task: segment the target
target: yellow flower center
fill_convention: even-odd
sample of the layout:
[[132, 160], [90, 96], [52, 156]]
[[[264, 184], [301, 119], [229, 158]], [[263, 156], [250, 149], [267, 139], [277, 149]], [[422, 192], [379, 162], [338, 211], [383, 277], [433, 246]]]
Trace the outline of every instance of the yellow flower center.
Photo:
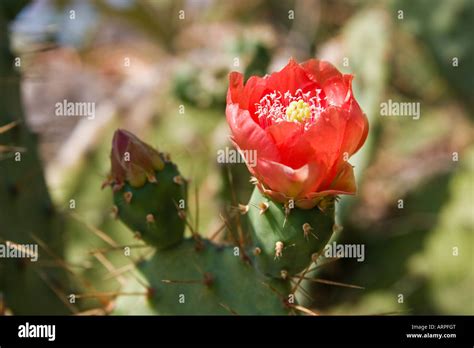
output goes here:
[[293, 121], [302, 122], [310, 118], [311, 116], [311, 109], [309, 104], [300, 99], [300, 100], [296, 101], [292, 101], [289, 105], [286, 110], [286, 114], [288, 121]]

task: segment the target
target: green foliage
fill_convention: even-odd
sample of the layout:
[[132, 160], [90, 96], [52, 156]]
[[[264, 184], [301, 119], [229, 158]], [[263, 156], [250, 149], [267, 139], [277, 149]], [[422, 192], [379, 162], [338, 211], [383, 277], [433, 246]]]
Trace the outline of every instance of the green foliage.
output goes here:
[[474, 2], [467, 0], [444, 1], [440, 0], [429, 1], [425, 0], [417, 1], [402, 0], [393, 2], [397, 9], [402, 8], [405, 13], [405, 20], [401, 21], [409, 31], [414, 32], [429, 49], [438, 65], [440, 71], [446, 80], [472, 110], [474, 106], [472, 96], [474, 85], [472, 70], [474, 63], [474, 47], [472, 23], [474, 19]]
[[474, 148], [472, 145], [463, 156], [464, 160], [460, 167], [460, 171], [451, 179], [448, 186], [449, 198], [441, 210], [438, 223], [434, 227], [427, 238], [424, 249], [412, 257], [409, 261], [410, 272], [418, 277], [426, 279], [426, 290], [432, 303], [436, 304], [435, 312], [441, 312], [449, 314], [472, 314], [474, 310], [474, 295], [472, 291], [472, 284], [474, 284], [474, 266], [472, 260], [472, 256], [474, 252], [474, 236], [473, 231], [474, 223], [473, 204], [472, 206], [473, 185], [472, 181], [474, 170]]
[[[263, 76], [267, 73], [267, 69], [271, 59], [271, 48], [263, 39], [239, 37], [238, 39], [232, 40], [221, 48], [221, 56], [215, 57], [216, 63], [203, 68], [202, 62], [198, 62], [181, 64], [173, 82], [173, 93], [179, 99], [193, 106], [200, 108], [211, 108], [220, 109], [225, 108], [225, 104], [228, 80], [228, 75], [231, 70], [241, 70], [240, 66], [245, 66], [244, 75], [246, 80], [253, 75]], [[236, 65], [235, 59], [239, 59]], [[233, 62], [232, 66], [229, 62]]]

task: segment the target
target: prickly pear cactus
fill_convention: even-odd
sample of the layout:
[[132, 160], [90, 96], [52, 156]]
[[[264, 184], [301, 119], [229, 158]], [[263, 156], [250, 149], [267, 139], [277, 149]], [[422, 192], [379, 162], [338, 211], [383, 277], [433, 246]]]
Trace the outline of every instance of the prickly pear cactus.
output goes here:
[[[168, 163], [163, 170], [156, 172], [156, 176], [160, 183], [146, 183], [142, 187], [136, 188], [129, 184], [124, 185], [122, 189], [114, 193], [114, 200], [115, 204], [114, 211], [129, 228], [136, 233], [138, 237], [158, 248], [166, 248], [179, 242], [183, 239], [185, 226], [183, 215], [185, 209], [179, 209], [179, 202], [185, 200], [185, 195], [184, 182], [177, 184], [172, 181], [172, 178], [179, 175], [174, 165]], [[166, 232], [166, 230], [169, 226], [175, 227]], [[173, 185], [167, 185], [166, 182], [173, 183]], [[176, 200], [170, 197], [176, 197]]]
[[158, 249], [167, 248], [178, 243], [183, 239], [185, 226], [185, 208], [187, 184], [176, 167], [165, 154], [160, 153], [141, 141], [132, 134], [123, 130], [118, 130], [114, 135], [111, 155], [112, 167], [111, 173], [105, 184], [112, 186], [114, 193], [114, 212], [138, 237]]
[[188, 239], [174, 248], [157, 252], [152, 258], [139, 265], [139, 269], [149, 282], [151, 291], [148, 299], [151, 306], [160, 314], [237, 314], [241, 315], [272, 314], [287, 314], [289, 309], [286, 301], [290, 290], [286, 282], [267, 278], [255, 271], [254, 267], [250, 263], [235, 255], [234, 248], [215, 245], [205, 240], [196, 249], [196, 241]]
[[298, 273], [302, 271], [311, 264], [312, 260], [316, 260], [318, 256], [331, 237], [334, 223], [334, 198], [328, 198], [323, 204], [308, 210], [299, 209], [288, 204], [277, 203], [267, 198], [256, 188], [253, 193], [248, 206], [248, 214], [252, 229], [252, 238], [255, 245], [253, 252], [256, 256], [256, 262], [258, 269], [268, 276], [285, 278]]
[[[292, 314], [298, 306], [294, 294], [297, 288], [291, 281], [293, 276], [310, 266], [331, 236], [334, 223], [334, 199], [325, 200], [323, 204], [310, 210], [290, 209], [284, 204], [276, 203], [265, 197], [256, 188], [248, 205], [241, 205], [240, 213], [247, 215], [253, 228], [251, 245], [218, 245], [204, 238], [191, 228], [191, 238], [183, 239], [186, 216], [187, 185], [174, 164], [165, 156], [144, 143], [131, 133], [121, 130], [115, 132], [111, 154], [112, 170], [106, 182], [114, 191], [115, 215], [133, 231], [137, 231], [146, 243], [156, 249], [153, 255], [137, 264], [137, 270], [146, 281], [145, 314]], [[135, 313], [129, 307], [138, 308], [119, 299], [116, 304], [116, 314]]]

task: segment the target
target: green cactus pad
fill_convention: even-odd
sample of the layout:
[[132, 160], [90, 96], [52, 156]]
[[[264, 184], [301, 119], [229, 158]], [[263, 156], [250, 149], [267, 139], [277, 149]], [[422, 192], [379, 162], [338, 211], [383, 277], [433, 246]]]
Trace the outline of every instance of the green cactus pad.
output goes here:
[[185, 180], [181, 178], [179, 171], [173, 163], [167, 162], [162, 170], [155, 171], [156, 178], [156, 182], [147, 182], [141, 187], [136, 188], [127, 183], [118, 191], [114, 193], [114, 201], [116, 208], [117, 217], [129, 227], [133, 232], [138, 233], [143, 240], [159, 249], [163, 249], [179, 243], [183, 239], [185, 227], [185, 220], [182, 214], [186, 211], [181, 205], [186, 203], [187, 185]]
[[139, 264], [138, 269], [147, 280], [150, 286], [148, 301], [158, 314], [170, 315], [189, 314], [212, 315], [229, 315], [236, 314], [243, 315], [272, 314], [279, 315], [288, 314], [289, 310], [285, 303], [290, 291], [288, 282], [267, 278], [259, 274], [249, 263], [242, 261], [241, 256], [236, 256], [234, 246], [220, 247], [204, 240], [201, 248], [195, 249], [196, 243], [193, 239], [187, 239], [176, 247], [157, 251], [151, 259]]
[[307, 210], [297, 208], [291, 209], [289, 213], [285, 213], [285, 208], [283, 204], [273, 202], [261, 194], [256, 187], [249, 202], [248, 218], [252, 227], [252, 237], [256, 264], [259, 270], [267, 275], [278, 278], [296, 274], [302, 271], [311, 264], [313, 254], [320, 253], [328, 242], [333, 232], [334, 220], [334, 203], [330, 202], [325, 206], [324, 211], [317, 207]]
[[[54, 265], [59, 265], [58, 259], [62, 259], [64, 252], [64, 229], [63, 218], [54, 207], [48, 192], [38, 151], [37, 137], [30, 131], [24, 117], [20, 86], [21, 78], [13, 63], [14, 57], [11, 51], [9, 23], [27, 2], [26, 1], [0, 1], [0, 127], [15, 123], [16, 126], [7, 131], [0, 132], [0, 146], [12, 147], [12, 150], [0, 151], [0, 243], [4, 248], [8, 242], [38, 246], [37, 254], [38, 262], [34, 262], [27, 258], [18, 258], [0, 257], [0, 313], [4, 305], [15, 315], [62, 315], [69, 314], [73, 311], [65, 302], [66, 295], [74, 286], [65, 269]], [[2, 326], [0, 330], [2, 336], [4, 330]], [[20, 159], [15, 157], [21, 153]]]

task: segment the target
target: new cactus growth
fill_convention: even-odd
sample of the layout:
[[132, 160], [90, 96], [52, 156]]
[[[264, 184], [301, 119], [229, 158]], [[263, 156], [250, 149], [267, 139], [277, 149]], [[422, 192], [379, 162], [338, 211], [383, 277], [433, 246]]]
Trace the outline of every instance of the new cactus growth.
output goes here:
[[334, 199], [328, 198], [328, 203], [324, 210], [317, 207], [307, 210], [291, 207], [292, 202], [285, 204], [274, 202], [261, 194], [256, 187], [250, 200], [248, 215], [252, 228], [252, 239], [257, 251], [255, 259], [258, 267], [264, 274], [274, 277], [285, 277], [289, 275], [294, 275], [302, 271], [311, 263], [312, 259], [317, 257], [331, 237], [334, 223]]
[[185, 227], [185, 207], [187, 188], [187, 184], [176, 167], [165, 154], [161, 153], [144, 143], [131, 133], [123, 130], [117, 130], [114, 135], [111, 156], [112, 170], [105, 184], [112, 186], [114, 193], [114, 214], [119, 218], [141, 239], [159, 249], [167, 248], [178, 243], [183, 239]]

